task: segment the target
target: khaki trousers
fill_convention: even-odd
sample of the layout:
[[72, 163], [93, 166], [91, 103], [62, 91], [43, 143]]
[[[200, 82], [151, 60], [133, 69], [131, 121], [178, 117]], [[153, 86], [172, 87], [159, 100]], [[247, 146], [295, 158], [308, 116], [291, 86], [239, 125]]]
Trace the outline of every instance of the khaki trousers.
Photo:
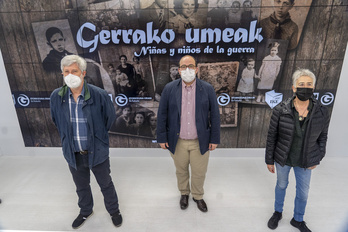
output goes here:
[[[192, 196], [197, 200], [203, 199], [204, 187], [203, 189], [209, 158], [209, 150], [203, 155], [201, 155], [199, 145], [198, 139], [194, 140], [184, 140], [179, 138], [176, 147], [174, 156], [171, 152], [171, 154], [176, 168], [176, 172], [178, 188], [182, 195], [189, 195], [190, 193], [192, 190]], [[189, 166], [191, 166], [191, 190], [190, 192], [190, 187], [189, 183], [190, 175]]]

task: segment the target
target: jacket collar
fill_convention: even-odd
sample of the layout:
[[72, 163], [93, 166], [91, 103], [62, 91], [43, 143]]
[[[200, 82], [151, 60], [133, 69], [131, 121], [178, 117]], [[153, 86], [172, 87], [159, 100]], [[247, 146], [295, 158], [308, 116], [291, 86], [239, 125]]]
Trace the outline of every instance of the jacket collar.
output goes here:
[[[87, 85], [86, 81], [84, 81], [84, 91], [85, 89], [84, 100], [87, 101], [91, 97], [89, 89]], [[69, 87], [65, 84], [64, 84], [60, 91], [59, 90], [58, 95], [62, 97], [62, 98], [67, 94], [68, 90]]]
[[[291, 97], [287, 99], [283, 102], [284, 106], [283, 111], [284, 113], [288, 113], [292, 112], [292, 103], [296, 96], [292, 96], [294, 97]], [[313, 98], [310, 98], [310, 99], [312, 103], [312, 108], [311, 108], [313, 111], [319, 109], [320, 103], [318, 102], [319, 101]]]

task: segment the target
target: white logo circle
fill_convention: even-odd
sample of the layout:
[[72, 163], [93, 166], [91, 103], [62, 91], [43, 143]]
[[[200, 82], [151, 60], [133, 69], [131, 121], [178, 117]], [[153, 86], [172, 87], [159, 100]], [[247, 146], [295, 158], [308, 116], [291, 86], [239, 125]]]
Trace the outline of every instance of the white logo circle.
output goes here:
[[26, 95], [22, 94], [21, 93], [17, 99], [18, 103], [22, 106], [25, 107], [29, 105], [30, 104], [30, 100]]
[[331, 93], [330, 92], [326, 92], [321, 98], [321, 103], [324, 105], [330, 105], [334, 100], [334, 95]]
[[227, 106], [225, 105], [229, 104], [230, 100], [230, 96], [228, 94], [224, 93], [221, 94], [223, 95], [221, 95], [217, 98], [218, 104], [222, 106]]
[[128, 103], [128, 99], [126, 95], [122, 94], [118, 94], [115, 99], [116, 104], [119, 106], [124, 106]]

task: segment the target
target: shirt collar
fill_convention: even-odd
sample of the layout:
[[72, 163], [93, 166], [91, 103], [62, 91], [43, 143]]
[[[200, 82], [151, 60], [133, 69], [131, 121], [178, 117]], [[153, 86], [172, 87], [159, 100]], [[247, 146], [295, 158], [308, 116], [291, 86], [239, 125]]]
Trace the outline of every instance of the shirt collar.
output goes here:
[[182, 79], [182, 85], [184, 89], [190, 88], [194, 89], [196, 85], [196, 77], [193, 82], [190, 86], [186, 85], [186, 84]]
[[[79, 96], [82, 96], [84, 99], [85, 95], [85, 89], [83, 86], [82, 91]], [[72, 92], [71, 92], [70, 88], [68, 88], [68, 92], [69, 96], [72, 96]]]

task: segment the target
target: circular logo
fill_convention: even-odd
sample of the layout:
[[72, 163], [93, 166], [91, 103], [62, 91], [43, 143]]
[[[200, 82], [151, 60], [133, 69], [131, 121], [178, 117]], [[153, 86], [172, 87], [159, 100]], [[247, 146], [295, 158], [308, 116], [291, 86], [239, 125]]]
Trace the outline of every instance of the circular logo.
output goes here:
[[330, 105], [334, 100], [334, 95], [331, 93], [330, 92], [326, 92], [321, 98], [321, 103], [324, 105]]
[[21, 93], [17, 99], [18, 103], [19, 104], [24, 107], [28, 106], [30, 104], [30, 100], [26, 95], [22, 94]]
[[128, 99], [126, 95], [122, 94], [118, 94], [115, 99], [116, 104], [120, 106], [123, 106], [127, 104], [128, 103]]
[[224, 93], [222, 93], [217, 99], [219, 105], [223, 106], [227, 106], [225, 105], [229, 104], [230, 100], [230, 96], [228, 94]]

